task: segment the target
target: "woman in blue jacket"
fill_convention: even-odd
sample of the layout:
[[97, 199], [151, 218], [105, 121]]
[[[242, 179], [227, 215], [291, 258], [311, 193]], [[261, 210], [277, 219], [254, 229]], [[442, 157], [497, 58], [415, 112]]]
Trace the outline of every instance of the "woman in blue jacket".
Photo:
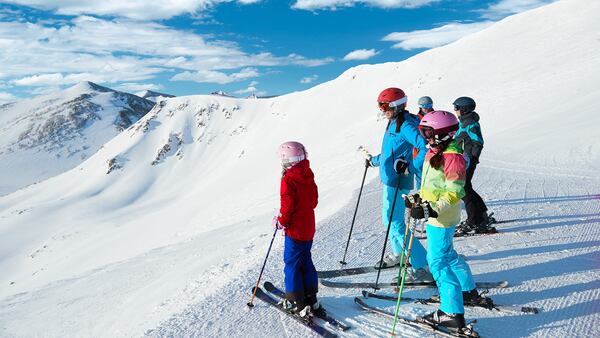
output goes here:
[[[382, 218], [384, 225], [387, 229], [397, 186], [398, 191], [389, 236], [392, 252], [376, 265], [385, 267], [399, 264], [405, 232], [404, 209], [404, 202], [401, 196], [410, 192], [414, 187], [415, 175], [419, 186], [424, 157], [426, 152], [425, 141], [420, 135], [418, 129], [419, 120], [417, 116], [410, 114], [406, 109], [407, 96], [400, 88], [387, 88], [380, 93], [378, 100], [379, 108], [385, 115], [388, 121], [382, 143], [381, 154], [367, 157], [367, 165], [379, 167], [380, 177], [383, 184], [383, 199]], [[418, 240], [414, 239], [410, 257], [412, 268], [408, 270], [406, 281], [434, 281], [427, 268], [426, 251]], [[417, 157], [413, 159], [413, 147], [420, 150]]]

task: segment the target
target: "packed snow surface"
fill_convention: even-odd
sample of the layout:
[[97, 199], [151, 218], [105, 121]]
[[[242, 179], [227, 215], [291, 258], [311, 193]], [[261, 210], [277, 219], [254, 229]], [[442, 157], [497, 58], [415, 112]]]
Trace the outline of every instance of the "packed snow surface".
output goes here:
[[[257, 300], [255, 309], [246, 308], [272, 234], [270, 218], [277, 213], [280, 170], [274, 152], [280, 142], [297, 139], [306, 145], [319, 189], [321, 202], [316, 210], [318, 225], [312, 254], [318, 270], [335, 268], [343, 253], [364, 167], [356, 148], [363, 145], [376, 154], [386, 123], [379, 118], [374, 99], [382, 88], [399, 86], [409, 94], [409, 107], [414, 112], [418, 96], [431, 95], [438, 109], [451, 110], [451, 101], [462, 95], [476, 98], [486, 145], [473, 183], [499, 221], [500, 234], [455, 239], [456, 250], [465, 255], [478, 281], [509, 280], [509, 288], [489, 290], [499, 304], [538, 306], [541, 314], [527, 315], [467, 309], [467, 319], [478, 318], [476, 329], [485, 337], [600, 337], [600, 157], [598, 131], [600, 116], [592, 109], [600, 99], [600, 19], [600, 3], [576, 0], [559, 2], [505, 19], [485, 30], [444, 47], [427, 51], [403, 62], [353, 67], [336, 79], [305, 91], [270, 99], [243, 100], [212, 95], [173, 98], [159, 103], [147, 115], [103, 146], [99, 151], [74, 169], [0, 199], [0, 337], [131, 336], [218, 337], [311, 336], [311, 332]], [[381, 187], [375, 170], [369, 170], [347, 259], [351, 266], [371, 265], [380, 257], [385, 229], [380, 220]], [[392, 321], [360, 310], [352, 302], [361, 291], [321, 288], [319, 295], [330, 312], [354, 327], [340, 336], [388, 336]], [[282, 286], [282, 237], [277, 237], [263, 278]], [[432, 306], [404, 305], [400, 313], [410, 318], [436, 309]], [[403, 337], [428, 337], [426, 332], [398, 326]], [[409, 297], [430, 295], [434, 290], [408, 290]], [[343, 280], [374, 280], [374, 275], [339, 278]], [[371, 303], [391, 310], [394, 304], [369, 299]], [[394, 271], [381, 274], [384, 282], [392, 278]]]

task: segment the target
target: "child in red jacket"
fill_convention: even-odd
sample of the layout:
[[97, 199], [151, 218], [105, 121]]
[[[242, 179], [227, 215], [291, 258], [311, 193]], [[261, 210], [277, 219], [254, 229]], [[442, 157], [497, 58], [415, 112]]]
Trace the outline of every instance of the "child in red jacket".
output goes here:
[[318, 276], [311, 257], [311, 250], [315, 229], [315, 217], [314, 210], [318, 202], [318, 192], [304, 146], [298, 142], [285, 142], [279, 147], [278, 154], [283, 170], [280, 192], [281, 204], [280, 213], [275, 222], [275, 226], [285, 230], [284, 266], [286, 295], [285, 308], [304, 316], [308, 315], [312, 312], [324, 311], [318, 302], [316, 295], [318, 291]]

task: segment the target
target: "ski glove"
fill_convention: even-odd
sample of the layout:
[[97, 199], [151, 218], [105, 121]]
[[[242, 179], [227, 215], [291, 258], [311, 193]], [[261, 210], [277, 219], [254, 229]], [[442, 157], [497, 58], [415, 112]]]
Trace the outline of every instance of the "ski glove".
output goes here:
[[372, 155], [368, 154], [370, 153], [365, 153], [365, 167], [373, 167], [373, 164], [371, 163]]
[[404, 158], [400, 158], [394, 161], [394, 169], [398, 175], [402, 174], [407, 175], [408, 173], [409, 162], [407, 162]]
[[287, 228], [279, 222], [278, 217], [279, 216], [275, 216], [273, 217], [272, 226], [274, 228], [276, 228], [280, 230]]
[[404, 200], [406, 209], [407, 208], [411, 208], [413, 207], [413, 203], [415, 203], [417, 204], [421, 202], [421, 198], [418, 193], [414, 193], [416, 194], [408, 195], [403, 195]]
[[411, 217], [417, 219], [437, 218], [438, 217], [438, 213], [434, 210], [432, 209], [431, 205], [427, 202], [423, 202], [423, 203], [413, 206], [411, 210]]

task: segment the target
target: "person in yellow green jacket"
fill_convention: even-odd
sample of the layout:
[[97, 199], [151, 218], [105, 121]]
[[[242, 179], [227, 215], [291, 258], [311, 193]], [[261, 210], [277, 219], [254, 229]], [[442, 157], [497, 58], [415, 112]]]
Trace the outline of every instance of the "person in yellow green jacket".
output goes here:
[[469, 265], [453, 249], [453, 238], [456, 225], [460, 222], [461, 200], [465, 193], [464, 189], [466, 172], [465, 160], [461, 148], [454, 139], [459, 124], [456, 116], [446, 111], [433, 111], [424, 116], [419, 125], [419, 130], [429, 149], [426, 154], [422, 172], [420, 195], [413, 196], [413, 203], [406, 202], [411, 208], [411, 217], [418, 219], [427, 219], [427, 262], [440, 292], [440, 309], [424, 317], [428, 321], [445, 326], [452, 330], [461, 331], [465, 328], [464, 304], [473, 303], [485, 305], [492, 300], [482, 297], [477, 291]]

